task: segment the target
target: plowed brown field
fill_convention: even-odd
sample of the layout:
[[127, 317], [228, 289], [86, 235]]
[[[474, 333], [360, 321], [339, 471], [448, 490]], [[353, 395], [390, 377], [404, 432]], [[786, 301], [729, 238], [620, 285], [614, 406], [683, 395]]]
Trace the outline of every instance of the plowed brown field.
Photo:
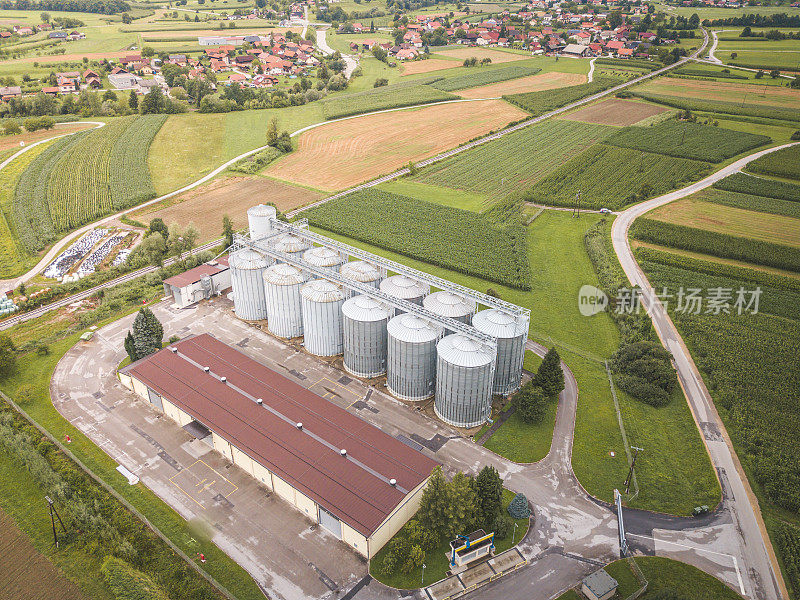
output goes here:
[[133, 218], [146, 223], [157, 217], [162, 218], [166, 224], [177, 223], [184, 226], [192, 222], [200, 233], [199, 242], [203, 243], [221, 236], [222, 218], [226, 214], [231, 217], [235, 230], [247, 226], [246, 209], [261, 202], [272, 202], [283, 212], [316, 201], [322, 197], [321, 193], [268, 178], [255, 176], [256, 177], [233, 177], [216, 180], [180, 196], [137, 211]]
[[344, 189], [393, 171], [412, 160], [417, 161], [430, 157], [490, 131], [499, 129], [508, 123], [526, 116], [525, 112], [501, 100], [459, 102], [365, 116], [328, 124], [311, 130], [300, 137], [298, 150], [274, 163], [265, 171], [269, 175], [318, 189], [332, 191]]
[[618, 99], [609, 99], [566, 115], [560, 118], [567, 120], [618, 126], [630, 126], [646, 118], [668, 111], [668, 108], [645, 103]]
[[465, 98], [484, 98], [497, 97], [507, 94], [513, 94], [547, 90], [580, 84], [586, 82], [586, 76], [582, 74], [550, 72], [482, 86], [462, 90], [455, 93]]

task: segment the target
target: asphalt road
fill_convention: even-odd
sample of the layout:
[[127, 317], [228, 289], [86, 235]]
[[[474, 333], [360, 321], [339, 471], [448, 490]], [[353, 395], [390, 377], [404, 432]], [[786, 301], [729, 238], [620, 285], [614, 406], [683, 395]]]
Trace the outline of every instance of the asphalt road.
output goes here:
[[748, 163], [766, 154], [798, 144], [793, 143], [762, 150], [734, 162], [702, 180], [683, 188], [636, 205], [622, 212], [615, 220], [612, 227], [612, 240], [615, 251], [630, 283], [641, 288], [644, 295], [644, 305], [664, 346], [672, 353], [677, 367], [679, 379], [714, 466], [720, 476], [725, 494], [723, 505], [736, 523], [747, 571], [742, 577], [750, 583], [753, 597], [770, 600], [789, 597], [781, 577], [775, 575], [780, 571], [755, 497], [707, 388], [685, 344], [673, 322], [657, 298], [651, 284], [636, 261], [630, 246], [628, 232], [635, 219], [651, 210], [695, 193], [740, 170]]

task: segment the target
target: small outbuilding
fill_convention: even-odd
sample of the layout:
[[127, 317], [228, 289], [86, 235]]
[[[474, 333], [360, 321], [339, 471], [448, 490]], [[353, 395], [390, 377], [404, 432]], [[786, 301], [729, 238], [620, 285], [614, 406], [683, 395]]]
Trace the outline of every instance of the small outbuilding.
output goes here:
[[217, 261], [203, 264], [167, 279], [163, 283], [165, 296], [173, 296], [174, 306], [178, 308], [185, 308], [203, 300], [219, 294], [231, 287], [231, 276], [226, 256]]
[[581, 591], [588, 600], [607, 600], [613, 597], [617, 590], [618, 582], [602, 568], [583, 579], [581, 589]]

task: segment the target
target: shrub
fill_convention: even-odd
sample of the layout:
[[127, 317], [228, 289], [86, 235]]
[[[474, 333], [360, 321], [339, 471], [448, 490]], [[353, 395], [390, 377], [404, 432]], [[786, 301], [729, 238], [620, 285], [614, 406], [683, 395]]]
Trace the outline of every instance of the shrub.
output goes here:
[[515, 395], [513, 399], [513, 404], [517, 413], [522, 421], [529, 424], [534, 424], [541, 423], [544, 417], [546, 410], [546, 397], [541, 387], [539, 387], [533, 382], [527, 382]]
[[611, 368], [617, 375], [617, 385], [631, 396], [653, 406], [664, 406], [670, 402], [670, 394], [677, 384], [677, 377], [671, 361], [671, 354], [657, 343], [649, 341], [642, 341], [622, 345], [612, 358]]
[[375, 88], [386, 86], [388, 85], [388, 79], [384, 78], [377, 78], [374, 83], [373, 86]]
[[41, 344], [36, 347], [36, 354], [39, 356], [46, 356], [50, 354], [50, 349], [48, 345], [44, 344]]
[[616, 383], [618, 387], [633, 397], [655, 407], [659, 407], [666, 406], [670, 401], [670, 396], [662, 389], [643, 378], [621, 374], [616, 377]]
[[500, 513], [493, 523], [490, 529], [494, 532], [497, 538], [504, 539], [508, 537], [511, 532], [513, 525], [513, 523], [509, 517]]
[[146, 575], [135, 569], [129, 564], [118, 558], [110, 557], [102, 564], [101, 571], [104, 581], [117, 600], [170, 600], [165, 592]]
[[511, 502], [508, 507], [508, 514], [514, 519], [519, 519], [530, 518], [531, 512], [528, 501], [525, 495], [518, 492]]

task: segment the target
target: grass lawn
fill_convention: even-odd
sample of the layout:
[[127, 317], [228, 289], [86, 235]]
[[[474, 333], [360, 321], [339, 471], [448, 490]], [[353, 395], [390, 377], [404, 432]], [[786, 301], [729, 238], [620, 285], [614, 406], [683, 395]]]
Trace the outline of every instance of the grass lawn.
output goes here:
[[[397, 572], [387, 575], [381, 572], [381, 566], [392, 541], [391, 539], [373, 558], [370, 562], [370, 574], [381, 583], [397, 589], [415, 589], [422, 586], [422, 575], [421, 570], [408, 573]], [[432, 550], [426, 552], [425, 559], [426, 568], [424, 584], [429, 585], [446, 577], [449, 567], [449, 563], [446, 554], [449, 550], [449, 540], [444, 540], [439, 546]], [[511, 519], [517, 526], [515, 532], [513, 526], [508, 536], [504, 538], [495, 537], [495, 554], [505, 551], [524, 538], [529, 526], [529, 519]], [[503, 493], [503, 514], [507, 514], [507, 507], [516, 494], [504, 488]], [[403, 535], [402, 530], [394, 536], [393, 540]]]
[[[143, 484], [132, 486], [116, 471], [117, 463], [112, 459], [56, 411], [49, 397], [49, 384], [58, 359], [78, 341], [79, 334], [75, 334], [50, 345], [51, 354], [41, 357], [32, 352], [24, 355], [19, 359], [17, 373], [0, 384], [0, 389], [13, 399], [18, 388], [24, 384], [32, 385], [36, 392], [36, 399], [23, 407], [29, 415], [58, 439], [63, 439], [66, 434], [71, 438], [70, 450], [90, 469], [113, 487], [178, 546], [191, 556], [200, 550], [209, 558], [203, 568], [222, 584], [238, 599], [263, 600], [263, 595], [248, 573], [210, 541], [197, 541], [196, 536], [189, 524]], [[45, 324], [42, 328], [52, 333], [62, 325], [60, 320], [51, 320], [49, 326]], [[118, 318], [139, 307], [122, 309], [114, 318]], [[96, 575], [96, 570], [86, 569]]]
[[[639, 557], [635, 560], [649, 584], [646, 593], [641, 596], [641, 600], [647, 600], [663, 590], [671, 590], [688, 599], [695, 600], [741, 600], [741, 596], [714, 577], [688, 564], [662, 557]], [[620, 583], [616, 598], [626, 598], [640, 587], [627, 560], [621, 560], [610, 564], [604, 569]], [[573, 589], [559, 596], [557, 600], [573, 600], [581, 597]]]
[[[613, 500], [613, 489], [621, 487], [627, 474], [628, 466], [606, 372], [602, 364], [592, 357], [610, 357], [619, 345], [618, 331], [608, 315], [604, 312], [589, 318], [581, 316], [577, 307], [578, 289], [584, 284], [599, 284], [584, 248], [583, 240], [584, 232], [598, 220], [595, 215], [584, 215], [578, 220], [561, 211], [546, 211], [530, 225], [529, 246], [532, 290], [527, 292], [513, 289], [409, 259], [373, 246], [324, 232], [331, 237], [477, 290], [496, 289], [503, 299], [531, 309], [531, 337], [548, 346], [556, 345], [560, 354], [576, 376], [579, 391], [573, 459], [573, 468], [580, 482], [590, 494], [607, 501]], [[693, 507], [702, 504], [717, 505], [721, 492], [684, 398], [676, 398], [667, 408], [657, 409], [626, 398], [620, 392], [620, 400], [630, 444], [650, 448], [648, 458], [636, 464], [642, 494], [631, 505], [640, 508], [688, 515]]]
[[421, 183], [405, 177], [381, 184], [377, 188], [398, 194], [461, 209], [479, 213], [485, 211], [493, 201], [483, 195], [430, 184]]
[[264, 145], [267, 126], [272, 117], [277, 118], [279, 130], [292, 132], [300, 128], [322, 120], [320, 102], [306, 105], [281, 109], [252, 110], [227, 113], [188, 113], [171, 115], [154, 139], [151, 146], [148, 161], [154, 186], [158, 194], [165, 194], [200, 178], [239, 154]]
[[558, 403], [554, 401], [549, 401], [542, 422], [537, 424], [527, 424], [515, 413], [485, 442], [484, 447], [515, 462], [522, 463], [532, 463], [541, 460], [548, 454], [552, 439]]

